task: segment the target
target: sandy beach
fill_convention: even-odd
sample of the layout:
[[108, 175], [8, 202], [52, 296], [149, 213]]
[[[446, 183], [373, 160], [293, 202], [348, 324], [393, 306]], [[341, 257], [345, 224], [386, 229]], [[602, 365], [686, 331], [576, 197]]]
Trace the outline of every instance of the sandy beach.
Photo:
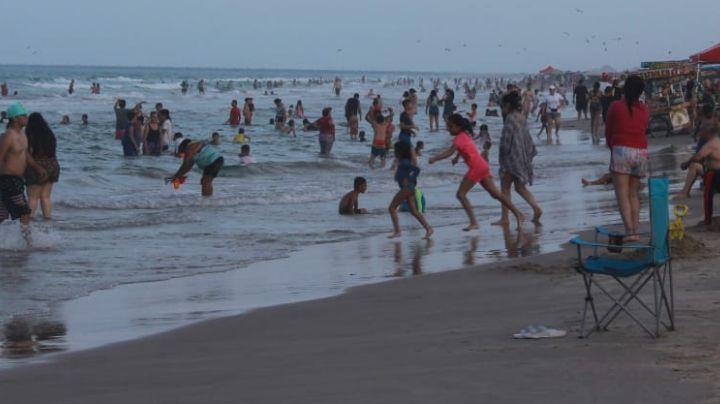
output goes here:
[[[354, 288], [337, 297], [258, 310], [244, 315], [213, 320], [134, 341], [56, 357], [51, 362], [0, 373], [0, 391], [7, 402], [32, 403], [51, 400], [58, 403], [162, 403], [308, 402], [317, 403], [354, 402], [490, 402], [497, 403], [540, 402], [705, 403], [718, 402], [720, 358], [718, 347], [720, 302], [717, 296], [720, 236], [694, 225], [688, 240], [676, 245], [675, 264], [677, 330], [653, 341], [625, 317], [608, 331], [583, 340], [577, 338], [583, 295], [581, 279], [573, 270], [575, 251], [568, 246], [559, 252], [449, 272], [433, 274]], [[566, 338], [534, 341], [512, 339], [512, 334], [531, 323], [569, 330]], [[689, 200], [692, 214], [685, 223], [697, 223], [699, 210], [698, 200]]]

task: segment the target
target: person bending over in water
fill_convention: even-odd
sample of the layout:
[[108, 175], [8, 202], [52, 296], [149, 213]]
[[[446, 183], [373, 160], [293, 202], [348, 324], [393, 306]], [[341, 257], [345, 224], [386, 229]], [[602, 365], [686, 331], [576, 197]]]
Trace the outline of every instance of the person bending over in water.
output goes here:
[[397, 211], [402, 204], [407, 201], [410, 212], [426, 230], [425, 239], [430, 239], [433, 233], [433, 229], [428, 223], [423, 215], [418, 209], [415, 196], [415, 190], [420, 169], [412, 163], [413, 156], [412, 147], [409, 143], [399, 141], [394, 144], [395, 157], [398, 161], [395, 177], [400, 189], [392, 200], [389, 209], [394, 231], [388, 238], [394, 238], [399, 237], [401, 233]]
[[471, 123], [459, 114], [453, 114], [446, 121], [448, 132], [454, 137], [452, 146], [443, 152], [428, 159], [430, 164], [451, 157], [458, 151], [469, 168], [459, 187], [456, 195], [468, 216], [470, 223], [463, 231], [468, 231], [479, 228], [472, 206], [466, 194], [473, 188], [476, 183], [480, 183], [487, 192], [515, 215], [518, 229], [522, 226], [525, 219], [521, 212], [517, 209], [507, 197], [500, 192], [493, 181], [488, 163], [480, 154], [474, 142], [468, 133], [471, 132]]
[[359, 194], [367, 192], [367, 182], [365, 178], [361, 177], [356, 177], [354, 180], [354, 186], [353, 190], [347, 193], [341, 200], [339, 204], [339, 214], [343, 215], [366, 214], [368, 210], [359, 208]]
[[201, 182], [201, 191], [203, 196], [212, 196], [213, 192], [213, 181], [224, 165], [224, 160], [217, 149], [213, 145], [198, 141], [194, 142], [190, 139], [185, 139], [180, 144], [178, 148], [178, 153], [183, 155], [183, 163], [174, 176], [165, 179], [169, 182], [180, 178], [190, 171], [195, 164], [203, 171]]

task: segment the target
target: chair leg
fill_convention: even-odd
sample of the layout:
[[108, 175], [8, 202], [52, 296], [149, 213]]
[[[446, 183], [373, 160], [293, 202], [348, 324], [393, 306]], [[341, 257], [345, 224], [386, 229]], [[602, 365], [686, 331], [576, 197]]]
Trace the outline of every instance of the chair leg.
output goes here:
[[[651, 279], [647, 276], [638, 276], [635, 280], [629, 287], [617, 277], [613, 277], [614, 280], [623, 287], [624, 291], [622, 295], [617, 299], [621, 304], [616, 303], [611, 307], [601, 321], [605, 323], [604, 329], [607, 330], [607, 326], [614, 321], [621, 312], [620, 306], [627, 306], [632, 301], [634, 297], [631, 291], [636, 290], [641, 290], [647, 283]], [[653, 312], [639, 299], [640, 304], [644, 306], [648, 311]]]
[[[580, 333], [579, 338], [586, 338], [596, 330], [599, 330], [599, 325], [597, 313], [594, 303], [594, 300], [592, 294], [592, 287], [593, 279], [592, 274], [589, 275], [585, 273], [582, 273], [583, 277], [583, 281], [586, 289], [586, 294]], [[595, 323], [591, 330], [585, 333], [585, 324], [588, 310], [588, 306], [590, 307], [592, 312]]]
[[[626, 304], [623, 304], [621, 300], [616, 299], [612, 294], [599, 284], [595, 284], [614, 304], [612, 309], [616, 308], [626, 314], [637, 324], [648, 333], [651, 337], [655, 338], [656, 334], [649, 329], [630, 311], [626, 308]], [[642, 287], [634, 291], [629, 289], [626, 285], [615, 278], [619, 283], [630, 295], [628, 302], [634, 299], [640, 302], [642, 302], [636, 294], [643, 288]], [[615, 314], [610, 320], [604, 324], [605, 329], [616, 316]], [[602, 321], [611, 314], [609, 312], [600, 320]], [[644, 306], [652, 312], [643, 302]]]

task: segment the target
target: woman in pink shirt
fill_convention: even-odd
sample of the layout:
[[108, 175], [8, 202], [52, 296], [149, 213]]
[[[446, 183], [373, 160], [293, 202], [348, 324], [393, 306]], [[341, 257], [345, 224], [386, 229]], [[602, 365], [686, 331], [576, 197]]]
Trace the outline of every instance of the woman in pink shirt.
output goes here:
[[512, 204], [510, 200], [499, 191], [492, 178], [488, 163], [481, 155], [471, 137], [468, 133], [472, 133], [472, 128], [470, 122], [459, 114], [452, 114], [445, 122], [450, 135], [454, 137], [452, 146], [445, 151], [428, 159], [430, 164], [450, 157], [458, 152], [469, 168], [459, 187], [456, 195], [468, 216], [471, 224], [462, 230], [469, 231], [479, 227], [473, 211], [473, 208], [466, 194], [473, 188], [476, 183], [480, 183], [487, 192], [494, 198], [498, 200], [515, 215], [519, 229], [524, 221], [522, 213]]
[[611, 149], [611, 161], [610, 165], [617, 202], [625, 228], [626, 236], [625, 241], [638, 241], [638, 237], [640, 205], [639, 198], [640, 180], [647, 175], [649, 158], [647, 149], [648, 143], [646, 132], [649, 119], [649, 109], [638, 100], [644, 90], [644, 80], [635, 74], [626, 79], [624, 87], [624, 98], [612, 103], [608, 110], [605, 133], [607, 146]]

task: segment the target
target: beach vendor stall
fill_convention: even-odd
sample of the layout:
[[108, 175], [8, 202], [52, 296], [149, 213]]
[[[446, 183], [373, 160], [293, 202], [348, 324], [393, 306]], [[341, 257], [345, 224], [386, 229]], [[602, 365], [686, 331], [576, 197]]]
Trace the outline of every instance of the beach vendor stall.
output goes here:
[[686, 61], [663, 61], [661, 62], [643, 62], [640, 70], [631, 73], [642, 77], [646, 81], [645, 101], [649, 108], [651, 115], [648, 129], [650, 137], [656, 132], [664, 132], [667, 136], [684, 133], [689, 133], [691, 128], [691, 121], [688, 108], [693, 108], [690, 102], [686, 101], [684, 85], [690, 79], [695, 77], [695, 67]]

